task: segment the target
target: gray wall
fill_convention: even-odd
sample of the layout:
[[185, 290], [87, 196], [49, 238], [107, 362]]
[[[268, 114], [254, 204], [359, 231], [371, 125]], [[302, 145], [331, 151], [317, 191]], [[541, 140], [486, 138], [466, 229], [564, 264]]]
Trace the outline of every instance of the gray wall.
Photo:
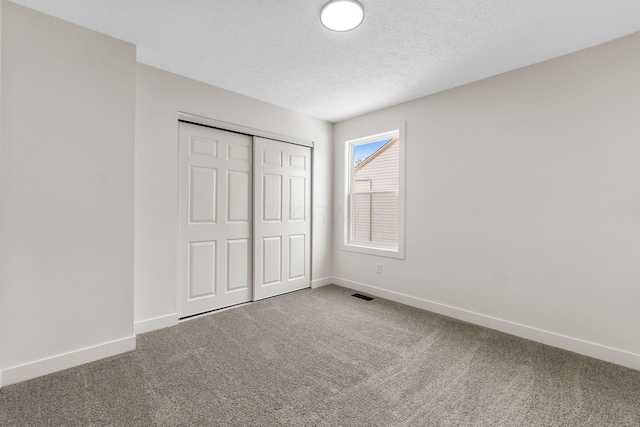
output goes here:
[[[8, 2], [2, 2], [2, 41], [0, 175], [0, 362], [4, 384], [32, 375], [17, 366], [37, 361], [41, 362], [32, 373], [42, 373], [133, 348], [133, 228], [135, 104], [135, 46], [27, 9]], [[61, 361], [55, 356], [85, 348], [94, 348], [74, 361]]]
[[[606, 44], [336, 124], [334, 154], [335, 172], [343, 171], [344, 138], [349, 135], [364, 135], [370, 128], [406, 120], [406, 260], [399, 260], [358, 254], [340, 250], [343, 222], [337, 221], [334, 236], [334, 273], [337, 283], [572, 350], [640, 369], [640, 261], [640, 119], [640, 32]], [[343, 176], [336, 172], [334, 203], [339, 214], [343, 209]], [[375, 274], [375, 263], [383, 263], [383, 275]]]

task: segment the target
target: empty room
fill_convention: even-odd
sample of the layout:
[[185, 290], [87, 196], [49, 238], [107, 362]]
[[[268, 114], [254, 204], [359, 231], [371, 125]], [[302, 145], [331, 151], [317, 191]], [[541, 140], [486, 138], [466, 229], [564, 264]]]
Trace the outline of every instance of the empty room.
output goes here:
[[636, 0], [410, 0], [404, 1], [356, 0], [0, 0], [0, 426], [640, 426], [640, 3]]

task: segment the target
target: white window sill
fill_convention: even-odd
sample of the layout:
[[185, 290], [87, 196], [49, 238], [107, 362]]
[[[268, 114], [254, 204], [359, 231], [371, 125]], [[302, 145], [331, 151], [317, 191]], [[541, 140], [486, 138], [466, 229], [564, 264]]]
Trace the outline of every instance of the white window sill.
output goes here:
[[390, 248], [378, 246], [371, 246], [367, 245], [350, 243], [348, 244], [345, 243], [341, 245], [341, 250], [371, 255], [400, 259], [404, 259], [404, 255], [403, 251], [398, 248]]

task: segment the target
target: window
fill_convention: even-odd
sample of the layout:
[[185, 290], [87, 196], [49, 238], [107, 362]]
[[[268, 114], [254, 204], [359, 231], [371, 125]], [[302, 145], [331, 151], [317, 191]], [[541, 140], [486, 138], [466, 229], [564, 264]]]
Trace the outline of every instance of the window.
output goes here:
[[345, 141], [346, 151], [346, 202], [347, 212], [345, 224], [345, 236], [343, 249], [365, 253], [401, 258], [405, 257], [403, 249], [404, 173], [404, 149], [403, 144], [404, 125], [399, 128], [376, 134]]

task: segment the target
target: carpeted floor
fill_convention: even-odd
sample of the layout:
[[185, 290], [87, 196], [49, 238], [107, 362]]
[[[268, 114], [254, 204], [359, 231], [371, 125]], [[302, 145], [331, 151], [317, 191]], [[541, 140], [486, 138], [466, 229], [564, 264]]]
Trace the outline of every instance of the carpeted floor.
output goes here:
[[631, 370], [380, 299], [367, 302], [350, 296], [353, 292], [333, 285], [314, 290], [301, 291], [184, 322], [174, 327], [139, 335], [135, 351], [0, 389], [0, 426], [428, 426], [640, 426], [640, 372]]

